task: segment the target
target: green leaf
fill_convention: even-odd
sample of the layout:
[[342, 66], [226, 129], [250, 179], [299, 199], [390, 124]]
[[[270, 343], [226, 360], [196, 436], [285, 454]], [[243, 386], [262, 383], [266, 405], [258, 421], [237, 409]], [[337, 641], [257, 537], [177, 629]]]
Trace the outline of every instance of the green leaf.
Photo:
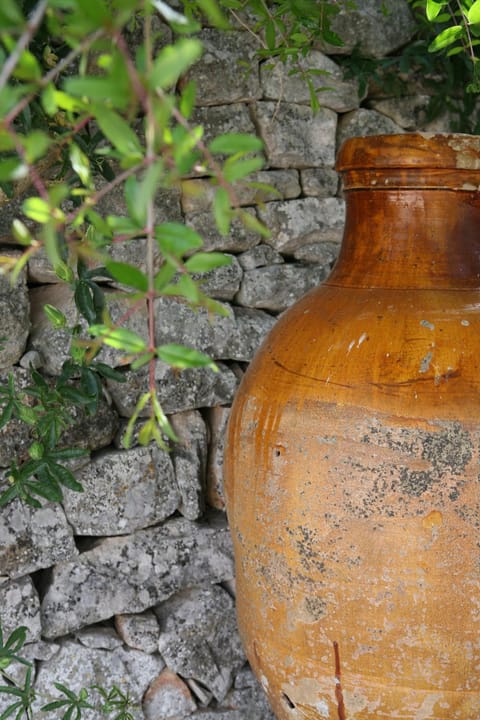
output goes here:
[[147, 345], [144, 339], [136, 333], [125, 328], [110, 328], [105, 325], [98, 324], [90, 326], [89, 331], [93, 336], [100, 337], [105, 344], [128, 353], [140, 353], [147, 351]]
[[221, 235], [225, 236], [229, 233], [232, 217], [232, 213], [229, 196], [225, 188], [220, 187], [215, 194], [213, 205], [213, 212], [217, 227]]
[[53, 117], [58, 111], [58, 106], [55, 97], [55, 87], [53, 83], [49, 83], [44, 89], [41, 93], [40, 97], [42, 106], [45, 112], [48, 116]]
[[442, 9], [445, 4], [444, 2], [437, 2], [434, 0], [426, 0], [426, 13], [427, 19], [431, 22], [436, 18]]
[[435, 52], [451, 45], [463, 35], [465, 31], [463, 26], [451, 26], [443, 30], [430, 44], [428, 48], [429, 52]]
[[77, 144], [73, 143], [70, 145], [69, 154], [70, 162], [73, 169], [79, 177], [82, 182], [85, 186], [89, 186], [91, 181], [90, 164], [87, 157], [78, 146]]
[[115, 280], [121, 283], [127, 285], [143, 292], [148, 291], [148, 278], [138, 267], [126, 263], [114, 261], [107, 261], [107, 268]]
[[185, 267], [191, 272], [198, 273], [207, 272], [213, 269], [231, 264], [231, 256], [216, 252], [199, 252], [188, 259], [185, 263]]
[[133, 155], [141, 158], [142, 154], [142, 148], [139, 139], [129, 123], [125, 120], [117, 113], [103, 106], [99, 107], [95, 107], [95, 115], [99, 126], [106, 137], [119, 152], [125, 155]]
[[215, 371], [219, 370], [213, 360], [203, 353], [191, 348], [179, 344], [172, 343], [165, 344], [156, 348], [156, 352], [159, 359], [173, 367], [180, 369], [199, 367], [208, 367]]
[[12, 230], [15, 240], [22, 245], [29, 246], [33, 243], [33, 237], [30, 232], [26, 226], [22, 221], [17, 218], [15, 218], [12, 224]]
[[265, 26], [265, 37], [267, 46], [269, 50], [274, 50], [276, 45], [276, 30], [274, 22], [270, 19]]
[[92, 363], [91, 367], [103, 377], [118, 382], [125, 383], [126, 379], [125, 375], [106, 364], [100, 362]]
[[38, 81], [41, 77], [42, 74], [40, 66], [35, 55], [28, 50], [23, 50], [14, 69], [13, 75], [15, 78], [26, 81]]
[[96, 322], [97, 318], [97, 313], [94, 302], [92, 288], [89, 282], [82, 280], [78, 280], [75, 285], [74, 298], [77, 308], [89, 324]]
[[261, 139], [255, 135], [239, 133], [227, 133], [215, 138], [209, 145], [210, 151], [225, 154], [256, 152], [263, 150], [263, 143]]
[[47, 316], [53, 328], [59, 329], [64, 328], [67, 324], [67, 319], [63, 312], [58, 309], [50, 304], [46, 304], [43, 306], [43, 310]]
[[47, 223], [51, 218], [51, 209], [49, 204], [43, 198], [37, 197], [30, 197], [23, 201], [22, 208], [24, 214], [31, 219], [42, 224]]
[[204, 244], [200, 235], [190, 227], [176, 222], [167, 222], [155, 227], [154, 234], [160, 249], [165, 255], [172, 255], [179, 258], [183, 256], [187, 253], [200, 247]]
[[78, 492], [83, 492], [84, 490], [83, 486], [78, 482], [72, 472], [67, 468], [56, 463], [49, 462], [48, 467], [49, 471], [56, 481], [71, 490]]
[[25, 19], [22, 14], [19, 7], [19, 3], [14, 0], [3, 0], [0, 4], [0, 25], [2, 32], [13, 31], [21, 33], [26, 23]]
[[124, 193], [129, 215], [132, 221], [136, 224], [138, 229], [144, 228], [147, 221], [147, 208], [148, 200], [145, 198], [140, 184], [136, 177], [131, 176], [126, 181], [124, 185]]
[[52, 142], [48, 135], [41, 130], [34, 130], [20, 139], [25, 150], [26, 159], [28, 163], [32, 164], [45, 155]]
[[242, 209], [238, 214], [239, 218], [245, 227], [258, 233], [264, 237], [267, 238], [271, 237], [271, 233], [269, 229], [254, 215]]
[[467, 16], [468, 20], [470, 24], [475, 24], [480, 22], [480, 0], [475, 0], [475, 1], [468, 11]]
[[179, 108], [181, 113], [187, 120], [191, 115], [195, 106], [196, 96], [196, 85], [194, 81], [189, 81], [183, 89], [179, 104]]
[[29, 169], [19, 157], [12, 157], [8, 158], [0, 159], [0, 182], [16, 181], [25, 177], [28, 175]]
[[151, 71], [148, 78], [150, 84], [153, 89], [167, 89], [175, 85], [179, 78], [183, 74], [198, 60], [202, 53], [203, 47], [199, 40], [187, 38], [181, 38], [173, 45], [169, 45], [162, 49], [155, 60]]
[[234, 182], [243, 178], [263, 167], [264, 161], [261, 157], [253, 157], [255, 158], [250, 158], [232, 161], [232, 158], [226, 161], [223, 168], [223, 175], [228, 182]]

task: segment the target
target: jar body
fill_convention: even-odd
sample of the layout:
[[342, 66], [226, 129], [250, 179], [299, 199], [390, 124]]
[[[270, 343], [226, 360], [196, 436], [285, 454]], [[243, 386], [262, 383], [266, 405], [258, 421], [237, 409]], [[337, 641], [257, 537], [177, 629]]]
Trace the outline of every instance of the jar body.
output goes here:
[[[366, 193], [356, 199], [355, 223], [347, 219], [347, 248], [331, 278], [282, 315], [246, 373], [231, 413], [225, 461], [227, 508], [235, 546], [239, 625], [249, 660], [266, 691], [278, 720], [331, 718], [363, 720], [370, 718], [476, 720], [480, 715], [480, 548], [478, 528], [480, 521], [480, 293], [478, 251], [466, 226], [480, 228], [480, 204], [476, 193], [463, 191], [456, 220], [452, 221], [452, 209], [438, 225], [453, 236], [433, 238], [447, 258], [432, 253], [432, 233], [412, 227], [386, 238], [389, 214], [398, 212], [399, 195], [374, 201], [376, 219], [380, 202], [383, 237], [373, 218], [360, 212], [370, 204]], [[409, 188], [400, 192], [410, 220], [414, 209], [429, 207], [428, 193]], [[430, 249], [417, 255], [407, 243], [423, 239]], [[454, 255], [457, 259], [452, 281], [447, 275]], [[446, 203], [431, 195], [438, 209]], [[360, 240], [355, 238], [355, 224], [360, 224]]]

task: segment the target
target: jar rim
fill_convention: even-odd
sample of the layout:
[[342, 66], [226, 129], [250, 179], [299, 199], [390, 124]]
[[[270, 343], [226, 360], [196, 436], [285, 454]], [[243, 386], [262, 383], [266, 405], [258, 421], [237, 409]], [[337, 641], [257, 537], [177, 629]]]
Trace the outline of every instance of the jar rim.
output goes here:
[[426, 133], [416, 132], [412, 133], [385, 135], [372, 135], [348, 138], [342, 145], [337, 155], [336, 168], [341, 174], [350, 170], [374, 170], [396, 168], [409, 168], [413, 169], [424, 168], [437, 169], [480, 170], [480, 136], [456, 133]]

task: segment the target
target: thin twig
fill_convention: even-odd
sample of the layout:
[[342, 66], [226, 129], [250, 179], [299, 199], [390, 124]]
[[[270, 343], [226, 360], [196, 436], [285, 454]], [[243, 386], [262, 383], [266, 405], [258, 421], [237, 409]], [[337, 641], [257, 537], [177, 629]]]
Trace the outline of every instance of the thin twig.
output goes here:
[[47, 8], [48, 4], [47, 0], [41, 0], [33, 11], [25, 29], [18, 41], [15, 47], [6, 60], [0, 73], [0, 91], [4, 88], [15, 69], [23, 51], [27, 48], [43, 18]]

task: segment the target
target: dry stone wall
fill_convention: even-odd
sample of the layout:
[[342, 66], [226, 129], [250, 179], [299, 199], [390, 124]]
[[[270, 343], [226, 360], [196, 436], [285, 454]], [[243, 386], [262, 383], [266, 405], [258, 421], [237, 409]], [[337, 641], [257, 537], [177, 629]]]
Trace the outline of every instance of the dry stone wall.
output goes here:
[[[146, 384], [146, 374], [126, 372], [126, 384], [109, 383], [97, 418], [87, 418], [78, 413], [70, 440], [91, 453], [74, 467], [85, 493], [66, 492], [64, 503], [35, 509], [15, 502], [0, 510], [0, 617], [7, 633], [20, 623], [28, 627], [27, 652], [35, 666], [35, 687], [43, 704], [53, 694], [56, 679], [75, 689], [99, 683], [120, 685], [138, 702], [138, 720], [273, 720], [269, 706], [246, 663], [235, 622], [233, 555], [224, 509], [222, 485], [222, 454], [229, 408], [246, 366], [281, 312], [327, 276], [338, 253], [345, 209], [333, 163], [340, 143], [349, 136], [407, 131], [419, 127], [428, 98], [420, 93], [401, 99], [372, 95], [360, 98], [356, 81], [345, 79], [330, 49], [310, 53], [308, 66], [330, 73], [316, 80], [329, 86], [320, 96], [322, 110], [312, 115], [307, 89], [279, 63], [268, 69], [257, 62], [255, 40], [241, 28], [226, 34], [206, 28], [201, 35], [207, 51], [191, 73], [199, 85], [196, 119], [204, 125], [207, 139], [226, 131], [257, 132], [265, 143], [265, 167], [254, 179], [275, 187], [275, 192], [239, 187], [240, 202], [269, 226], [273, 235], [266, 241], [236, 223], [226, 239], [218, 234], [209, 211], [211, 196], [206, 179], [186, 178], [180, 189], [159, 194], [155, 220], [182, 220], [203, 234], [206, 248], [231, 254], [232, 264], [204, 275], [206, 290], [224, 304], [225, 315], [209, 318], [202, 310], [194, 312], [175, 297], [156, 300], [157, 343], [177, 341], [206, 352], [218, 362], [219, 373], [201, 367], [178, 374], [159, 362], [155, 378], [161, 400], [181, 440], [169, 454], [152, 446], [121, 449], [119, 438]], [[42, 256], [35, 256], [13, 291], [7, 279], [0, 276], [0, 313], [5, 341], [0, 350], [1, 384], [11, 372], [19, 386], [27, 384], [30, 363], [46, 374], [57, 375], [68, 351], [68, 335], [52, 331], [41, 310], [46, 302], [56, 306], [72, 321], [76, 315], [68, 287], [57, 285]], [[338, 16], [338, 29], [349, 40], [342, 52], [349, 52], [359, 40], [366, 52], [384, 56], [409, 40], [415, 28], [405, 0], [364, 0], [353, 17]], [[27, 448], [26, 428], [13, 421], [0, 432], [0, 466]], [[0, 237], [13, 253], [8, 223], [18, 207], [2, 207]], [[116, 249], [119, 259], [142, 258], [142, 240]], [[122, 215], [123, 197], [120, 192], [108, 198], [108, 211]], [[112, 317], [121, 317], [126, 306], [111, 290]], [[136, 313], [128, 322], [133, 330], [145, 333], [146, 317]], [[102, 359], [116, 364], [115, 351], [107, 350]], [[11, 671], [20, 679], [25, 670], [20, 664]], [[449, 129], [446, 119], [434, 129]], [[0, 714], [6, 702], [0, 694]]]

